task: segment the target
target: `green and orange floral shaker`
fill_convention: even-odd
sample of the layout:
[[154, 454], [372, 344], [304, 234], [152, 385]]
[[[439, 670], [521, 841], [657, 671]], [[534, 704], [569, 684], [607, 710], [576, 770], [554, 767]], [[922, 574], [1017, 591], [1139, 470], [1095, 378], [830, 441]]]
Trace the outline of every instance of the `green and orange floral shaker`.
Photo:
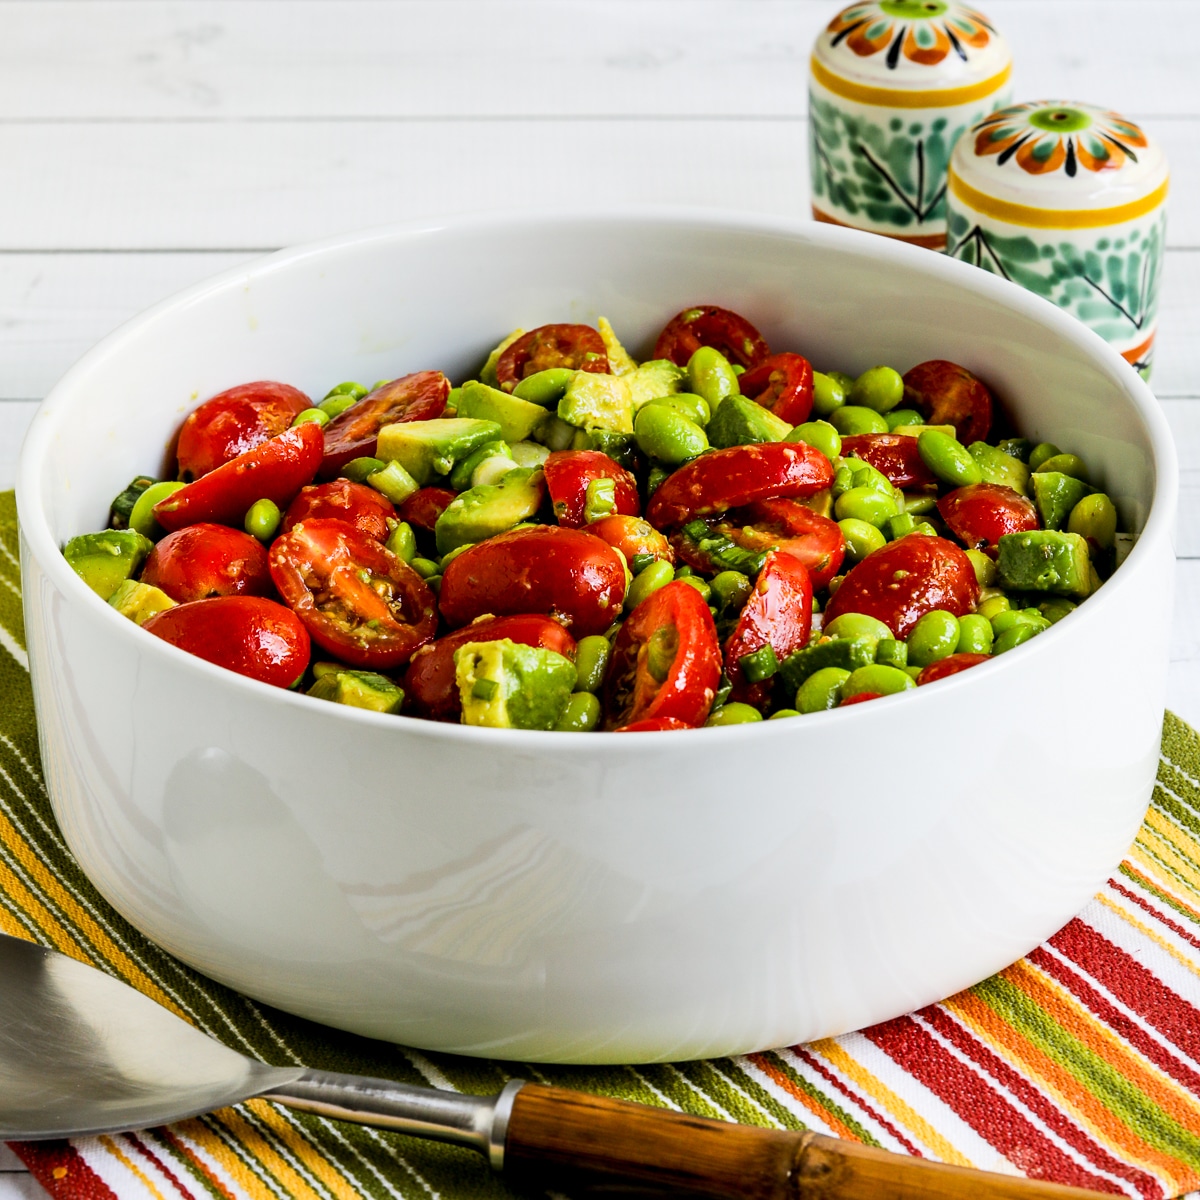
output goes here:
[[993, 111], [1011, 102], [1011, 56], [1006, 42], [987, 18], [969, 6], [944, 0], [875, 0], [850, 5], [837, 15], [815, 41], [810, 68], [810, 157], [813, 215], [819, 220], [887, 235], [939, 250], [946, 245], [946, 168], [958, 136]]

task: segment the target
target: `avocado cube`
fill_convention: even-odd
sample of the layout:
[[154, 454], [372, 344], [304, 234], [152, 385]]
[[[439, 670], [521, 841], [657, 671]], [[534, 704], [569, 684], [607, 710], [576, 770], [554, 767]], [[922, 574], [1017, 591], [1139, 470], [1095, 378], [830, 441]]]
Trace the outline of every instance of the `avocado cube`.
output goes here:
[[1071, 511], [1078, 502], [1092, 490], [1082, 481], [1060, 472], [1035, 472], [1030, 475], [1029, 481], [1033, 492], [1033, 498], [1043, 525], [1047, 530], [1059, 530], [1065, 525]]
[[1083, 598], [1092, 591], [1089, 556], [1086, 539], [1079, 535], [1051, 530], [1042, 530], [1008, 534], [999, 537], [997, 566], [1001, 582], [1006, 590], [1043, 592]]
[[352, 670], [341, 670], [327, 673], [318, 678], [307, 694], [319, 699], [387, 714], [399, 713], [403, 702], [405, 692], [388, 677], [372, 672]]
[[835, 637], [818, 642], [793, 653], [780, 664], [778, 675], [789, 694], [793, 694], [807, 678], [818, 670], [828, 667], [835, 667], [852, 672], [860, 667], [871, 665], [874, 661], [876, 643], [867, 638], [839, 638]]
[[438, 418], [433, 420], [394, 423], [380, 428], [375, 456], [384, 461], [396, 461], [422, 486], [428, 484], [435, 474], [448, 475], [457, 461], [464, 459], [487, 442], [500, 439], [500, 425], [495, 421], [464, 418]]
[[518, 328], [505, 337], [489, 354], [479, 374], [480, 381], [489, 386], [496, 387], [498, 383], [496, 368], [499, 359], [505, 349], [525, 333], [524, 329]]
[[122, 583], [137, 574], [154, 545], [150, 539], [132, 529], [83, 534], [69, 540], [62, 551], [71, 568], [106, 602]]
[[458, 401], [457, 414], [459, 418], [473, 418], [497, 422], [501, 429], [501, 438], [507, 442], [525, 440], [544, 422], [549, 419], [550, 413], [543, 407], [475, 381], [469, 381], [462, 386]]
[[630, 389], [635, 411], [650, 400], [682, 391], [686, 380], [686, 370], [667, 359], [656, 359], [643, 363], [624, 378]]
[[632, 434], [634, 408], [630, 389], [626, 379], [611, 375], [579, 371], [568, 386], [556, 409], [559, 420], [581, 429], [608, 429], [616, 432]]
[[140, 626], [151, 617], [169, 608], [176, 606], [177, 602], [159, 588], [132, 579], [128, 579], [121, 583], [109, 598], [108, 603], [119, 612]]
[[627, 376], [636, 371], [637, 365], [618, 338], [607, 318], [600, 316], [597, 322], [597, 328], [605, 347], [611, 373], [616, 376]]
[[109, 527], [113, 529], [127, 529], [133, 508], [141, 494], [157, 482], [153, 477], [137, 476], [113, 501], [110, 507]]
[[456, 679], [462, 703], [462, 722], [469, 725], [493, 727], [550, 730], [556, 725], [576, 684], [576, 670], [570, 660], [552, 650], [518, 644], [504, 638], [497, 641], [466, 643], [455, 651]]
[[544, 476], [541, 468], [514, 468], [506, 473], [498, 483], [473, 487], [461, 493], [443, 511], [435, 524], [435, 539], [438, 555], [444, 555], [461, 546], [472, 544], [507, 530], [537, 514], [545, 494]]
[[758, 403], [740, 395], [727, 396], [717, 408], [708, 426], [707, 432], [710, 444], [718, 449], [747, 444], [782, 441], [791, 430], [791, 426]]
[[967, 449], [979, 467], [984, 482], [1008, 487], [1022, 495], [1028, 496], [1030, 469], [1020, 459], [1013, 457], [983, 441], [975, 441]]

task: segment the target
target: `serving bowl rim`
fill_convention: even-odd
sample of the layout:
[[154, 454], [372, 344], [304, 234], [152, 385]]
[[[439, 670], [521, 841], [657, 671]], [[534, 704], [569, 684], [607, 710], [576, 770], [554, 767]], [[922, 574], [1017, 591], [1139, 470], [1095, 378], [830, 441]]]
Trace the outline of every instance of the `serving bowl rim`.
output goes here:
[[[1178, 484], [1178, 459], [1168, 423], [1148, 385], [1108, 343], [1070, 315], [1018, 285], [954, 258], [877, 235], [797, 218], [791, 219], [745, 211], [671, 206], [632, 206], [602, 209], [480, 211], [402, 221], [303, 243], [266, 254], [178, 290], [127, 320], [89, 349], [54, 385], [35, 414], [19, 455], [16, 492], [22, 539], [52, 582], [69, 599], [96, 596], [68, 565], [50, 532], [49, 520], [39, 500], [39, 480], [60, 413], [70, 411], [77, 382], [160, 319], [252, 278], [287, 269], [304, 260], [342, 253], [369, 244], [553, 226], [663, 227], [700, 233], [763, 235], [820, 244], [874, 260], [884, 269], [891, 263], [912, 267], [993, 300], [1048, 327], [1053, 334], [1075, 344], [1122, 389], [1147, 434], [1155, 478], [1152, 499], [1142, 531], [1124, 563], [1089, 602], [1039, 636], [1038, 642], [1079, 633], [1084, 621], [1101, 618], [1106, 596], [1133, 586], [1139, 563], [1152, 553], [1152, 544], [1172, 533]], [[593, 745], [594, 734], [481, 728], [333, 705], [327, 717], [460, 742], [464, 739], [543, 753], [553, 747], [571, 753], [583, 738]], [[237, 674], [151, 636], [106, 604], [113, 636], [131, 638], [131, 651], [167, 656], [161, 662], [197, 671], [224, 687], [242, 688], [311, 713], [310, 697]], [[798, 732], [789, 720], [765, 721], [687, 731], [709, 739], [792, 737]], [[1000, 671], [1018, 669], [1028, 656], [1005, 656], [938, 681], [938, 689], [983, 687]], [[648, 731], [649, 736], [623, 740], [625, 753], [659, 753], [663, 738], [681, 731]], [[887, 719], [894, 704], [920, 702], [906, 692], [876, 700], [866, 711]], [[828, 721], [863, 717], [861, 705], [851, 715], [833, 711], [806, 715], [803, 728], [824, 727]]]

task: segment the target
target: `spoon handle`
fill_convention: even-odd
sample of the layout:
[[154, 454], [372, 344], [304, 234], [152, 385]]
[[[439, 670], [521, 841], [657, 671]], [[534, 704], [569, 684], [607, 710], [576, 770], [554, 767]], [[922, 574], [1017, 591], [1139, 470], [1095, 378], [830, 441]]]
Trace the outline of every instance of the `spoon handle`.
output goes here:
[[930, 1162], [812, 1133], [784, 1132], [710, 1120], [529, 1083], [514, 1094], [503, 1155], [505, 1172], [530, 1178], [567, 1172], [583, 1185], [635, 1185], [641, 1193], [681, 1193], [718, 1200], [931, 1200], [1085, 1200], [1096, 1193], [1072, 1187]]

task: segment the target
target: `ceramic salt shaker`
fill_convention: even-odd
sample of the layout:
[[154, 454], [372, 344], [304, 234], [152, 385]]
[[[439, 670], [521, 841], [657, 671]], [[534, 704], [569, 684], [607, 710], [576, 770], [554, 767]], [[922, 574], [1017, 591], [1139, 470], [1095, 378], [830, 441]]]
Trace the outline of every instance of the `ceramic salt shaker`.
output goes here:
[[810, 63], [810, 161], [813, 215], [818, 220], [880, 233], [934, 249], [944, 249], [946, 236], [945, 195], [947, 165], [957, 138], [972, 125], [1011, 100], [1011, 56], [1007, 44], [989, 20], [973, 8], [946, 0], [876, 0], [852, 4], [837, 15], [817, 38]]
[[1076, 316], [1106, 340], [1148, 379], [1150, 373], [1165, 234], [1168, 169], [1164, 152], [1138, 125], [1111, 111], [1087, 104], [1053, 100], [1019, 104], [999, 110], [976, 124], [954, 149], [949, 172], [949, 253], [1019, 283]]

